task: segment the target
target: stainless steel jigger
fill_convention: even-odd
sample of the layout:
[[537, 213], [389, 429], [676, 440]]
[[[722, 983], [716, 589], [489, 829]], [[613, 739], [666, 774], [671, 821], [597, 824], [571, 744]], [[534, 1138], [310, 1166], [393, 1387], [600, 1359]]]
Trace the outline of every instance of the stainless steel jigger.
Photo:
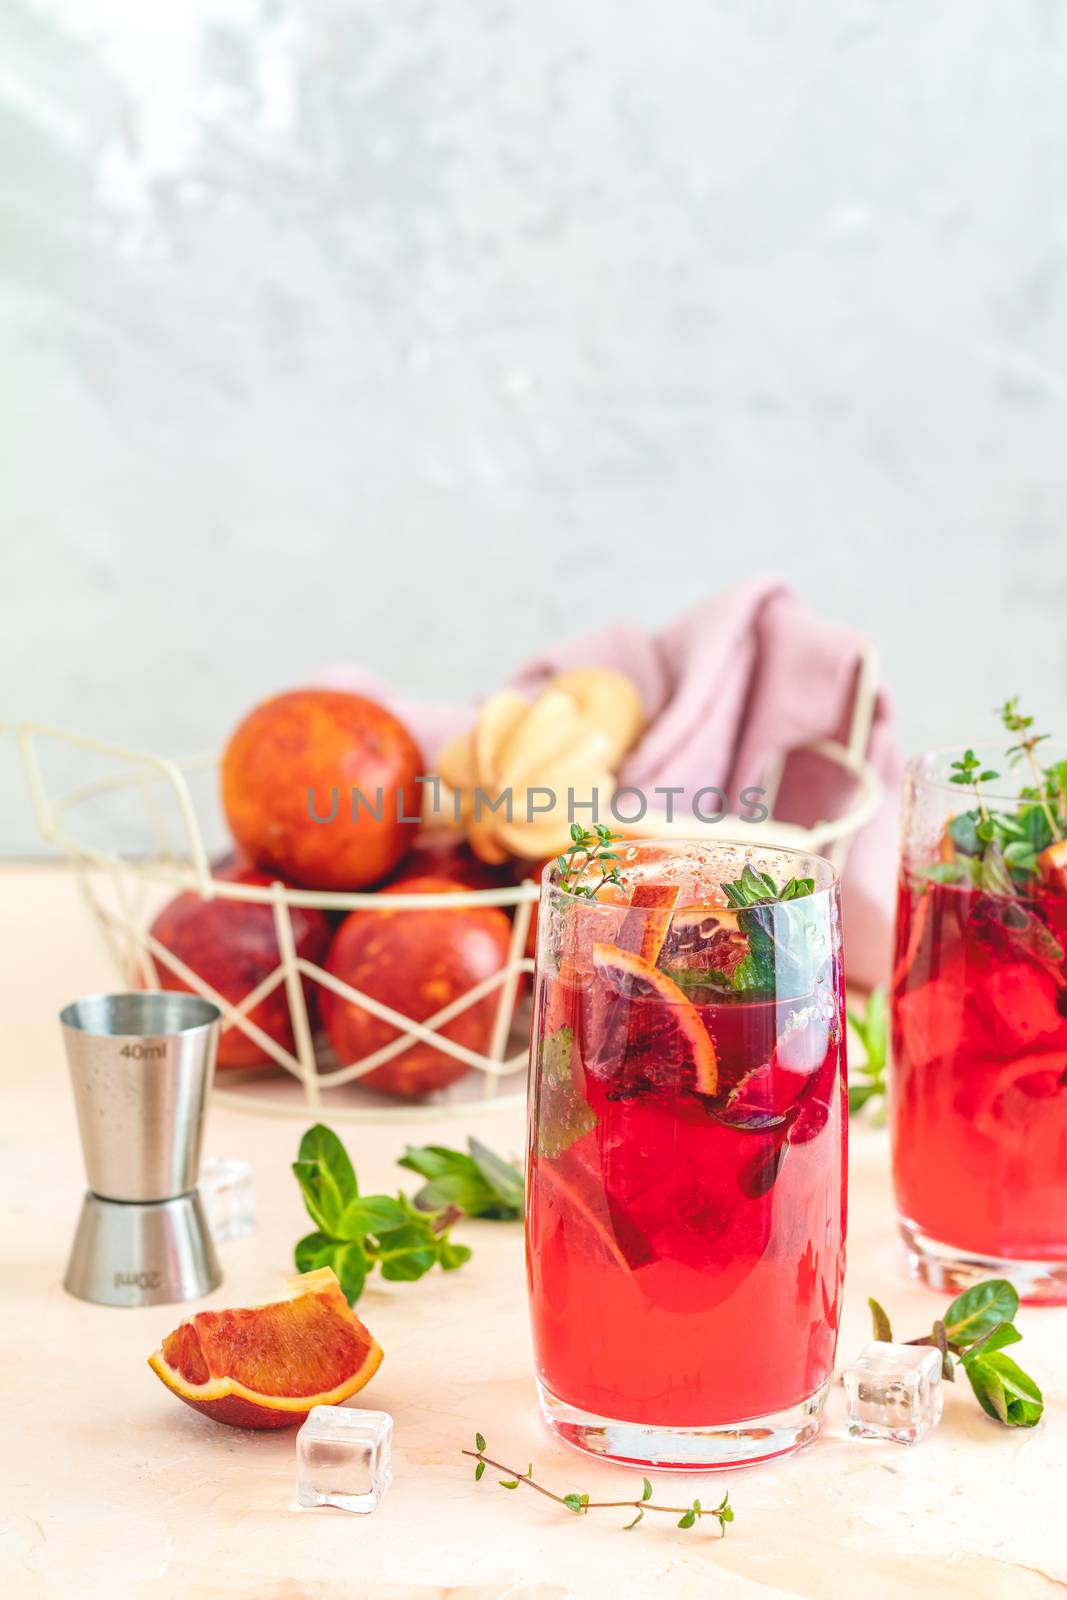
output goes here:
[[214, 1070], [221, 1016], [217, 1007], [190, 993], [147, 992], [95, 995], [70, 1004], [60, 1012], [89, 1184], [64, 1280], [65, 1289], [81, 1299], [114, 1306], [142, 1306], [190, 1300], [209, 1292], [222, 1280], [215, 1249], [196, 1188], [204, 1112]]

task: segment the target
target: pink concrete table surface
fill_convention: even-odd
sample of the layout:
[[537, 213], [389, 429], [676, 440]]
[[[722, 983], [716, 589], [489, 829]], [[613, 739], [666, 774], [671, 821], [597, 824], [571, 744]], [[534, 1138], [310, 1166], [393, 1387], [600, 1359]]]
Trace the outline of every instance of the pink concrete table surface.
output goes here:
[[[1046, 1597], [1067, 1587], [1067, 1537], [1060, 1501], [1067, 1454], [1067, 1310], [1023, 1310], [1019, 1358], [1045, 1388], [1047, 1417], [1037, 1430], [1005, 1430], [983, 1418], [965, 1382], [949, 1387], [944, 1420], [932, 1439], [913, 1449], [847, 1440], [841, 1388], [833, 1389], [822, 1439], [795, 1458], [730, 1474], [655, 1478], [657, 1494], [716, 1502], [728, 1487], [737, 1518], [724, 1541], [707, 1525], [686, 1532], [657, 1517], [626, 1534], [621, 1513], [572, 1518], [523, 1488], [508, 1495], [458, 1453], [480, 1427], [497, 1457], [522, 1468], [531, 1459], [547, 1483], [609, 1499], [633, 1492], [636, 1475], [585, 1459], [548, 1439], [536, 1417], [519, 1225], [476, 1222], [457, 1231], [475, 1252], [468, 1267], [411, 1285], [374, 1283], [357, 1308], [385, 1349], [385, 1361], [364, 1399], [395, 1416], [394, 1487], [372, 1517], [294, 1510], [294, 1433], [251, 1434], [214, 1425], [171, 1398], [146, 1365], [146, 1357], [189, 1308], [111, 1310], [78, 1303], [59, 1286], [84, 1184], [56, 1011], [67, 1000], [117, 984], [66, 868], [13, 866], [0, 871], [4, 1020], [0, 1179], [5, 1217], [0, 1319], [5, 1447], [0, 1475], [0, 1591], [3, 1595], [282, 1600], [431, 1600], [559, 1600], [572, 1596], [759, 1597], [916, 1596]], [[255, 1173], [259, 1219], [257, 1233], [221, 1248], [224, 1284], [205, 1304], [241, 1304], [272, 1296], [291, 1269], [292, 1243], [309, 1228], [289, 1166], [308, 1118], [284, 1120], [211, 1110], [205, 1150], [250, 1161]], [[869, 1336], [866, 1296], [885, 1301], [904, 1337], [926, 1328], [943, 1300], [907, 1282], [894, 1236], [885, 1132], [861, 1128], [853, 1139], [848, 1289], [840, 1354], [854, 1353]], [[343, 1127], [363, 1188], [387, 1190], [411, 1179], [394, 1165], [406, 1138], [401, 1126]], [[521, 1149], [521, 1121], [514, 1112], [478, 1122], [478, 1136], [507, 1154]], [[412, 1129], [414, 1142], [460, 1142], [456, 1123]]]

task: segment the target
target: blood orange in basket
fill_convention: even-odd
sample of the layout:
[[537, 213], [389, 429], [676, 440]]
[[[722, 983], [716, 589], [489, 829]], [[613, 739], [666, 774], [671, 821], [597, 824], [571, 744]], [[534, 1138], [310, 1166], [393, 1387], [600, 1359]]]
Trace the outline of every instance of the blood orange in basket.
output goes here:
[[340, 691], [310, 688], [277, 695], [254, 708], [233, 732], [223, 755], [220, 771], [224, 811], [235, 841], [259, 866], [311, 889], [356, 890], [380, 881], [395, 869], [415, 841], [420, 797], [417, 776], [425, 770], [419, 748], [405, 726], [389, 710], [361, 696]]
[[640, 956], [608, 944], [595, 944], [593, 951], [594, 982], [588, 1000], [590, 1011], [583, 1028], [583, 1038], [596, 1041], [595, 1053], [586, 1052], [585, 1066], [595, 1077], [619, 1079], [614, 1088], [621, 1092], [643, 1085], [686, 1086], [703, 1095], [714, 1096], [719, 1085], [715, 1046], [693, 1003], [672, 979]]
[[[280, 958], [273, 906], [218, 897], [204, 900], [197, 891], [184, 891], [167, 904], [152, 923], [150, 933], [174, 957], [223, 998], [236, 1006], [279, 966]], [[326, 915], [319, 910], [292, 906], [288, 911], [297, 955], [317, 964], [324, 960], [332, 932]], [[282, 982], [246, 1014], [248, 1020], [285, 1049], [293, 1051], [294, 1042], [288, 994]], [[236, 1024], [222, 1031], [216, 1064], [221, 1068], [256, 1066], [274, 1059]], [[214, 870], [215, 879], [247, 885], [270, 886], [272, 876], [235, 863]], [[156, 957], [157, 987], [168, 990], [187, 990], [193, 986]], [[305, 1002], [311, 1007], [314, 1001], [311, 984], [304, 979]]]
[[[348, 985], [420, 1024], [501, 970], [507, 963], [512, 928], [502, 910], [491, 906], [466, 906], [389, 910], [389, 897], [398, 894], [460, 894], [461, 884], [429, 877], [398, 882], [381, 891], [381, 910], [353, 911], [337, 932], [326, 963], [327, 971]], [[470, 1070], [468, 1063], [421, 1039], [363, 1076], [363, 1085], [408, 1100], [456, 1082]], [[334, 1052], [344, 1064], [361, 1060], [399, 1038], [397, 1027], [331, 991], [324, 991], [319, 1007]], [[489, 1050], [500, 994], [494, 989], [438, 1028], [439, 1036], [474, 1052], [485, 1053]]]
[[333, 1270], [327, 1267], [290, 1278], [288, 1297], [259, 1307], [200, 1312], [180, 1324], [149, 1359], [149, 1365], [176, 1396], [214, 1420], [233, 1426], [263, 1429], [288, 1428], [304, 1421], [314, 1405], [338, 1405], [367, 1384], [382, 1361], [382, 1350], [348, 1305]]

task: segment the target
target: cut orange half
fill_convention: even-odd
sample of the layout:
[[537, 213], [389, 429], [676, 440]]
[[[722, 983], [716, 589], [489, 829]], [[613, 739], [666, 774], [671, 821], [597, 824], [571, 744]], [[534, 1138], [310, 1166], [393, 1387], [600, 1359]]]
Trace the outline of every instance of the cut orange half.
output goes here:
[[303, 1422], [314, 1405], [338, 1405], [366, 1385], [382, 1361], [382, 1350], [349, 1306], [332, 1269], [327, 1267], [290, 1278], [287, 1298], [257, 1307], [200, 1312], [180, 1324], [149, 1359], [149, 1364], [169, 1390], [194, 1409], [223, 1424], [258, 1429], [279, 1429]]
[[[618, 1057], [615, 1066], [629, 1072], [636, 1063], [643, 1078], [650, 1082], [676, 1079], [679, 1066], [692, 1071], [692, 1086], [699, 1094], [715, 1095], [719, 1086], [715, 1046], [693, 1003], [672, 979], [640, 956], [611, 945], [597, 944], [593, 948], [594, 970], [615, 993], [630, 1000], [625, 1032], [605, 1027], [605, 1037]], [[599, 1061], [601, 1072], [612, 1068], [604, 1052]]]
[[647, 883], [635, 886], [630, 898], [629, 907], [621, 925], [616, 941], [619, 948], [637, 954], [651, 965], [655, 964], [665, 941], [680, 891], [679, 885]]

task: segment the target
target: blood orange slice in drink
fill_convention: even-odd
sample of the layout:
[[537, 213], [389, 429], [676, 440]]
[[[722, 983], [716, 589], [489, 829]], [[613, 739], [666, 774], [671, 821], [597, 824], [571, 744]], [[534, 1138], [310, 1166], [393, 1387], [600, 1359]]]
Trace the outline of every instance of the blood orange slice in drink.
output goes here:
[[382, 1350], [347, 1303], [333, 1270], [327, 1267], [290, 1278], [288, 1297], [259, 1307], [200, 1312], [180, 1324], [149, 1359], [149, 1365], [176, 1397], [214, 1420], [234, 1426], [262, 1429], [288, 1428], [304, 1421], [314, 1405], [338, 1405], [367, 1384], [381, 1363]]
[[651, 965], [656, 963], [672, 923], [672, 917], [680, 892], [679, 885], [643, 883], [635, 886], [630, 899], [629, 908], [617, 935], [616, 942], [619, 948], [636, 954]]
[[659, 957], [659, 965], [666, 970], [707, 975], [708, 982], [713, 986], [729, 985], [737, 968], [749, 953], [749, 940], [739, 928], [736, 911], [713, 903], [682, 906], [674, 912]]
[[590, 1013], [584, 1031], [586, 1069], [596, 1077], [613, 1079], [613, 1088], [619, 1093], [637, 1089], [641, 1084], [688, 1087], [703, 1095], [715, 1095], [719, 1083], [715, 1047], [694, 1005], [671, 978], [640, 956], [604, 943], [593, 946], [593, 984], [589, 999]]

